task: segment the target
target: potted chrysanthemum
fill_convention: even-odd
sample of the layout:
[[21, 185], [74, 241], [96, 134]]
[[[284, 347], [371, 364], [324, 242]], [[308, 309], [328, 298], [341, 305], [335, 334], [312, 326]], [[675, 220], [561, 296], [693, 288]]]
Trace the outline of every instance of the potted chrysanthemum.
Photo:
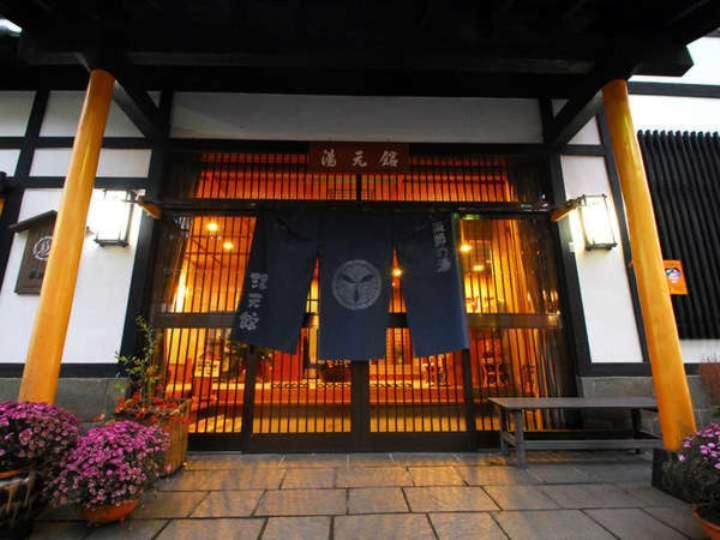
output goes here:
[[695, 515], [708, 535], [713, 540], [720, 540], [720, 423], [713, 423], [689, 436], [683, 443], [682, 449], [666, 463], [663, 478], [664, 488], [670, 493], [696, 505]]
[[135, 509], [143, 492], [156, 481], [159, 475], [168, 443], [167, 435], [159, 428], [126, 421], [121, 421], [94, 428], [79, 439], [77, 445], [66, 454], [60, 464], [58, 473], [48, 485], [47, 490], [50, 499], [56, 507], [74, 503], [80, 507], [82, 518], [93, 524], [107, 523], [122, 520]]
[[75, 445], [79, 434], [79, 421], [75, 416], [58, 407], [41, 403], [2, 401], [0, 408], [0, 530], [19, 538], [30, 535], [34, 518], [41, 513], [47, 503], [43, 495], [43, 484], [53, 473], [57, 464], [68, 450]]
[[20, 475], [30, 467], [40, 468], [60, 459], [65, 452], [74, 445], [79, 435], [79, 420], [70, 413], [58, 407], [42, 403], [3, 401], [0, 405], [0, 480]]

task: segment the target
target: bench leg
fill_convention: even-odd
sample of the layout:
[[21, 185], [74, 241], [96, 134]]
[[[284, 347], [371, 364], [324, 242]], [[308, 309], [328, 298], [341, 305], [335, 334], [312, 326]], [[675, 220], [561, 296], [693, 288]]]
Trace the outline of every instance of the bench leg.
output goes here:
[[[633, 438], [637, 439], [641, 431], [641, 411], [637, 409], [631, 409], [630, 414], [631, 414], [631, 418], [633, 434]], [[635, 454], [641, 454], [641, 449], [637, 448], [639, 449], [635, 449]]]
[[503, 436], [504, 433], [508, 430], [507, 421], [507, 416], [506, 412], [504, 408], [500, 408], [500, 450], [502, 455], [507, 456], [509, 453], [508, 445]]
[[516, 458], [518, 467], [525, 468], [527, 467], [527, 459], [525, 442], [524, 437], [523, 415], [523, 411], [513, 411], [513, 418], [515, 426]]

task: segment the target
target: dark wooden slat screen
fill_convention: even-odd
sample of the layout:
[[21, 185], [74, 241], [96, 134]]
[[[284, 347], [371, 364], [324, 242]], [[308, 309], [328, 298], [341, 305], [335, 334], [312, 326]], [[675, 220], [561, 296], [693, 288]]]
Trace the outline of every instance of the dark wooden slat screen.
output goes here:
[[681, 259], [685, 270], [689, 293], [687, 296], [673, 296], [673, 306], [681, 338], [720, 338], [720, 133], [639, 131], [638, 135], [650, 187], [664, 259]]

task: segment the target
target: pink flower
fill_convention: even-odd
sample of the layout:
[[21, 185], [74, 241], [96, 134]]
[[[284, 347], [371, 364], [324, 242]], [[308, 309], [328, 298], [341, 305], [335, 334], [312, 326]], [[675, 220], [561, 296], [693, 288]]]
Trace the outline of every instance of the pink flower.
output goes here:
[[62, 461], [60, 474], [48, 486], [49, 495], [56, 500], [64, 498], [68, 501], [91, 506], [110, 504], [119, 504], [128, 498], [128, 494], [140, 494], [157, 479], [168, 443], [168, 436], [157, 428], [144, 426], [131, 422], [116, 422], [89, 431], [86, 435], [80, 438], [76, 447], [67, 454]]

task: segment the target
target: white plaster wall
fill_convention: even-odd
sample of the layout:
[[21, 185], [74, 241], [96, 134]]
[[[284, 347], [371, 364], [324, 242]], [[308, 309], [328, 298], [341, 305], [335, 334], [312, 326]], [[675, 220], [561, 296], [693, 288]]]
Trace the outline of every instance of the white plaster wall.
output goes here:
[[693, 340], [681, 340], [681, 349], [686, 363], [696, 363], [710, 359], [720, 359], [720, 340], [712, 339], [695, 339]]
[[29, 118], [35, 93], [31, 91], [2, 91], [0, 94], [0, 136], [7, 136], [20, 137], [24, 136]]
[[[84, 97], [84, 91], [52, 91], [49, 96], [48, 102], [40, 133], [41, 136], [74, 136], [77, 126]], [[119, 107], [113, 101], [105, 132], [105, 137], [142, 137], [141, 133]]]
[[[708, 132], [720, 131], [720, 99], [640, 95], [630, 95], [630, 102], [634, 125], [639, 130], [662, 130], [699, 131]], [[720, 56], [717, 69], [720, 73]]]
[[[591, 358], [593, 362], [642, 362], [642, 354], [633, 309], [631, 293], [627, 279], [621, 243], [611, 250], [586, 250], [577, 212], [572, 212], [570, 216], [574, 248], [589, 339]], [[561, 160], [567, 199], [587, 194], [606, 194], [613, 216], [617, 216], [611, 194], [604, 157], [563, 156]], [[613, 225], [616, 239], [620, 238], [618, 221], [614, 218]]]
[[[121, 340], [141, 212], [134, 209], [129, 247], [100, 247], [89, 233], [85, 239], [70, 323], [63, 359], [65, 363], [102, 363], [113, 362]], [[3, 284], [0, 293], [0, 362], [24, 363], [29, 338], [39, 297], [35, 295], [19, 295], [14, 292], [19, 267], [25, 246], [27, 233], [17, 233], [14, 239]], [[58, 207], [61, 193], [60, 189], [33, 189], [25, 192], [19, 220], [25, 219]], [[93, 202], [102, 191], [95, 190]]]
[[0, 171], [5, 172], [9, 176], [14, 176], [20, 152], [20, 150], [6, 149], [8, 150], [0, 150]]
[[[140, 178], [147, 177], [151, 153], [150, 149], [109, 149], [105, 148], [101, 150], [97, 176], [102, 177], [135, 177]], [[35, 151], [29, 176], [66, 176], [71, 154], [71, 148], [42, 148]]]
[[705, 37], [697, 40], [689, 45], [688, 48], [692, 57], [694, 64], [682, 77], [670, 77], [636, 76], [631, 78], [631, 81], [660, 82], [665, 82], [691, 84], [697, 84], [720, 85], [720, 71], [719, 67], [720, 59], [720, 38], [714, 37]]
[[[585, 124], [567, 144], [576, 145], [582, 144], [587, 145], [602, 145], [596, 117], [592, 117], [590, 121]], [[568, 100], [553, 100], [552, 103], [553, 113], [556, 115], [560, 111], [567, 101]]]
[[537, 143], [543, 141], [538, 102], [530, 99], [382, 97], [365, 97], [208, 93], [179, 93], [174, 95], [171, 136], [181, 138], [211, 138], [277, 140], [341, 140], [409, 142], [528, 143]]

